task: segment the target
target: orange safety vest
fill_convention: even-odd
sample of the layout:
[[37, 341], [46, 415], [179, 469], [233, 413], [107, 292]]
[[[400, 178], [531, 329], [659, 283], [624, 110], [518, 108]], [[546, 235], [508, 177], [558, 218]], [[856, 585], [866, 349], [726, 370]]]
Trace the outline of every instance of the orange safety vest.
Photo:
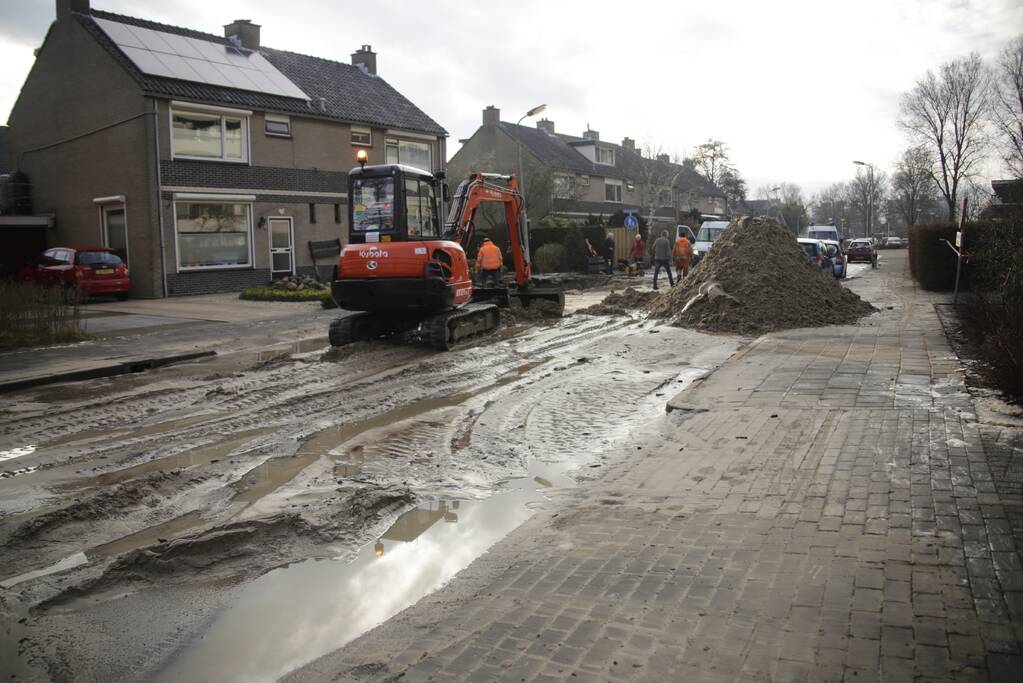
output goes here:
[[687, 261], [691, 259], [693, 255], [693, 248], [687, 237], [681, 236], [677, 241], [675, 247], [675, 259], [681, 261]]
[[486, 242], [480, 248], [477, 257], [477, 269], [490, 270], [500, 270], [503, 264], [503, 257], [500, 248], [491, 242]]

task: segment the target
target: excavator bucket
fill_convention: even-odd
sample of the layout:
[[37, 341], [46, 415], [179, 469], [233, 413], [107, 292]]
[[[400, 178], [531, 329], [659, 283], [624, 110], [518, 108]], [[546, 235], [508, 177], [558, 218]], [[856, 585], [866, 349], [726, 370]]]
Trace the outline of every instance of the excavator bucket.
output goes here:
[[555, 307], [559, 316], [564, 313], [565, 298], [564, 293], [561, 289], [529, 287], [511, 292], [511, 296], [517, 298], [523, 307], [529, 307], [533, 305], [541, 305], [549, 307], [553, 311]]
[[486, 288], [474, 286], [472, 294], [472, 301], [475, 303], [491, 303], [503, 308], [508, 308], [510, 305], [510, 290], [506, 287], [496, 287]]

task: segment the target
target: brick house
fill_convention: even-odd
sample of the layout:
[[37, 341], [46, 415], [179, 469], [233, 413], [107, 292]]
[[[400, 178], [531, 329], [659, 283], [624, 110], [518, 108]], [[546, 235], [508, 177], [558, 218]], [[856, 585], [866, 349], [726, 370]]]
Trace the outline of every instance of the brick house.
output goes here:
[[245, 19], [230, 23], [220, 36], [91, 9], [88, 0], [57, 0], [57, 13], [8, 121], [13, 165], [31, 180], [35, 214], [53, 214], [48, 244], [104, 244], [120, 250], [131, 266], [134, 296], [152, 297], [235, 290], [295, 272], [313, 274], [308, 241], [347, 239], [347, 175], [358, 149], [366, 149], [371, 163], [402, 163], [430, 170], [444, 167], [446, 131], [376, 74], [376, 54], [366, 44], [352, 55], [352, 65], [261, 46], [259, 26]]
[[538, 121], [535, 128], [501, 121], [499, 109], [489, 105], [483, 112], [482, 125], [461, 147], [448, 163], [448, 174], [451, 179], [460, 178], [475, 170], [517, 174], [521, 157], [531, 221], [551, 216], [582, 222], [591, 216], [606, 218], [622, 210], [634, 210], [649, 220], [672, 225], [683, 215], [695, 211], [707, 214], [719, 214], [725, 211], [725, 193], [691, 169], [672, 162], [667, 154], [647, 159], [636, 147], [634, 139], [625, 138], [620, 145], [602, 141], [597, 131], [588, 130], [580, 137], [556, 133], [554, 122], [546, 119]]

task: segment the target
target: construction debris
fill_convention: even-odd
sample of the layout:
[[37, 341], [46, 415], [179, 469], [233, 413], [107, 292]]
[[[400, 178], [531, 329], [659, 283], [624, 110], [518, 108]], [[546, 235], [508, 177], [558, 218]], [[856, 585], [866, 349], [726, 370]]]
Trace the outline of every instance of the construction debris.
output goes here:
[[746, 217], [732, 223], [715, 242], [714, 246], [683, 282], [655, 301], [650, 308], [652, 317], [665, 319], [674, 325], [715, 332], [758, 334], [785, 329], [851, 323], [876, 309], [836, 281], [830, 270], [824, 270], [809, 259], [789, 232], [772, 219]]
[[655, 291], [640, 291], [630, 287], [620, 293], [613, 291], [601, 302], [577, 311], [580, 313], [592, 315], [619, 316], [628, 314], [632, 311], [645, 308], [657, 300], [660, 295]]

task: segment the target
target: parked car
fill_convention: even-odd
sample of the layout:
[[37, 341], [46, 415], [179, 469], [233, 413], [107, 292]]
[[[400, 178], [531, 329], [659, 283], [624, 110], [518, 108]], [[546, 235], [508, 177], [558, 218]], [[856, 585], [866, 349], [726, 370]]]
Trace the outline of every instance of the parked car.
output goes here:
[[832, 260], [832, 267], [834, 276], [839, 279], [847, 277], [847, 258], [841, 246], [840, 242], [832, 240], [822, 240], [828, 255]]
[[16, 276], [18, 280], [53, 285], [61, 285], [69, 291], [74, 290], [84, 297], [105, 294], [111, 294], [122, 300], [127, 299], [131, 289], [131, 281], [128, 267], [114, 250], [105, 247], [85, 246], [70, 246], [49, 248], [33, 263], [22, 269]]
[[694, 264], [698, 262], [711, 248], [714, 242], [729, 224], [729, 221], [706, 221], [701, 224], [700, 229], [696, 237], [696, 241], [694, 247]]
[[869, 262], [873, 269], [877, 267], [878, 260], [877, 249], [872, 239], [866, 238], [858, 238], [850, 241], [846, 250], [846, 255], [849, 262]]
[[901, 237], [895, 236], [889, 236], [886, 241], [886, 246], [889, 248], [902, 248], [906, 246], [904, 241]]
[[798, 238], [797, 241], [799, 245], [811, 260], [812, 260], [823, 269], [827, 269], [833, 271], [833, 265], [832, 260], [823, 241], [818, 239], [802, 238]]

